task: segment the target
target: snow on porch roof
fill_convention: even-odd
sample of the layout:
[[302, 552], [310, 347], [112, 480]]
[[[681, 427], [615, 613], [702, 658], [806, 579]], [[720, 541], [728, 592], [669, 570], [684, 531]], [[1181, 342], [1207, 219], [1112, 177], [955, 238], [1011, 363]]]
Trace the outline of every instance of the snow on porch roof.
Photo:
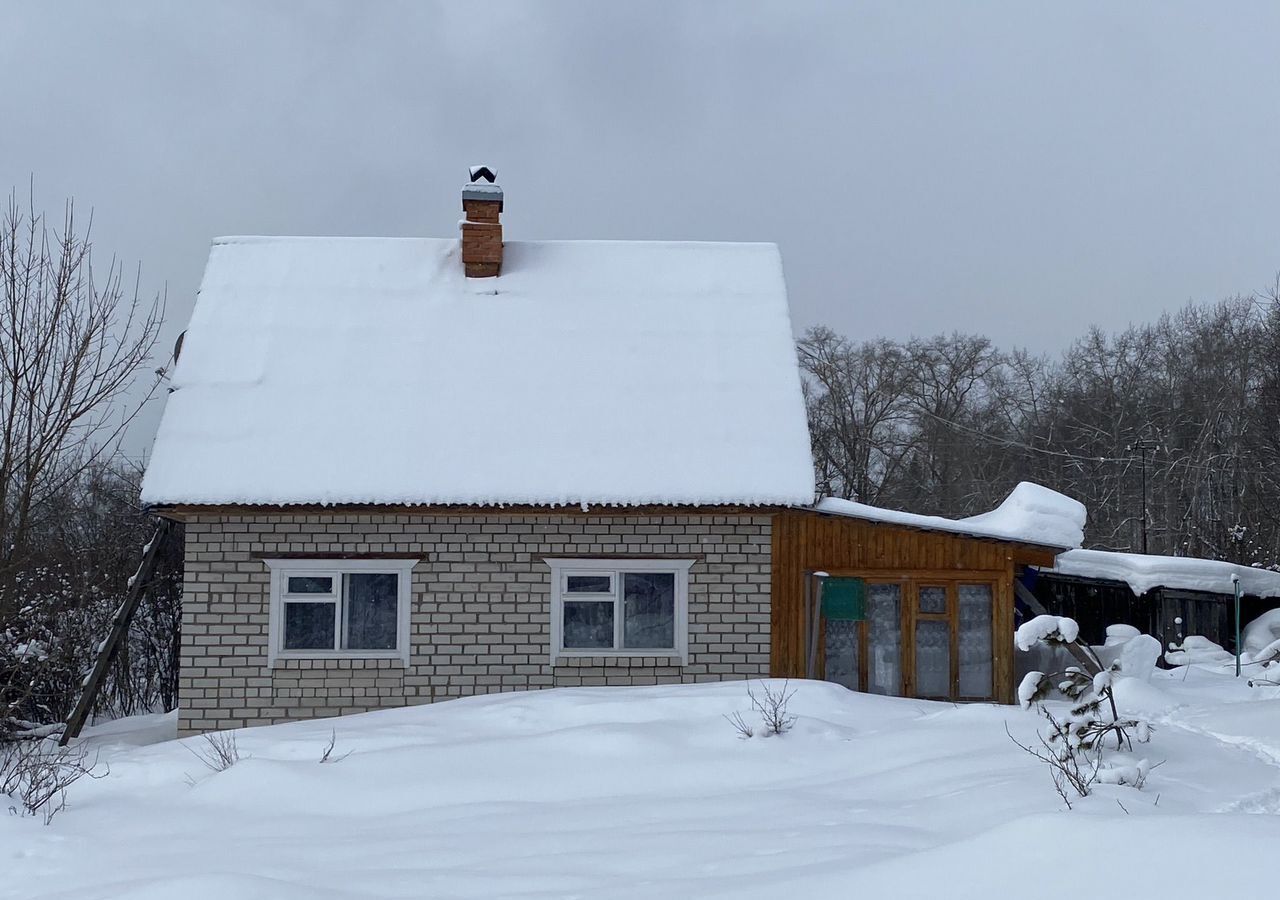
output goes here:
[[1138, 596], [1158, 587], [1233, 595], [1232, 575], [1239, 577], [1242, 593], [1262, 597], [1280, 597], [1280, 573], [1268, 570], [1205, 559], [1077, 549], [1059, 555], [1053, 568], [1041, 568], [1042, 572], [1085, 578], [1124, 582]]
[[967, 518], [955, 519], [889, 510], [839, 498], [824, 498], [812, 507], [818, 512], [852, 517], [882, 523], [983, 538], [1038, 545], [1056, 549], [1079, 547], [1082, 542], [1087, 509], [1078, 501], [1039, 485], [1021, 481], [996, 510]]
[[465, 279], [457, 240], [358, 238], [234, 237], [215, 239], [143, 485], [143, 501], [152, 504], [434, 503], [443, 504], [809, 504], [814, 499], [810, 447], [780, 257], [772, 244], [596, 242], [507, 242], [499, 278]]

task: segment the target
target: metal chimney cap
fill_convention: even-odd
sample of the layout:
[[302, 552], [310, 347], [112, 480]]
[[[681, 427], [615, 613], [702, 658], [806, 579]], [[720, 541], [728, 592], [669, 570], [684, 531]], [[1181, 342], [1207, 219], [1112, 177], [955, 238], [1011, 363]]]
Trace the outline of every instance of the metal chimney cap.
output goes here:
[[485, 165], [474, 165], [469, 167], [469, 177], [471, 182], [476, 182], [483, 179], [491, 184], [495, 182], [496, 176], [492, 169]]

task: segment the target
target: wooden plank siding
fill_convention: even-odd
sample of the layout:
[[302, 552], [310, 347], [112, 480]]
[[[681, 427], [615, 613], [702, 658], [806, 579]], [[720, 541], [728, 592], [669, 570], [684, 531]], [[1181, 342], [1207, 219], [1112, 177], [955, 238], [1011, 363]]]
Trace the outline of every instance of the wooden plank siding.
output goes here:
[[[773, 516], [772, 555], [771, 673], [776, 677], [805, 677], [807, 665], [806, 640], [805, 579], [809, 572], [824, 571], [832, 575], [920, 583], [936, 580], [946, 583], [965, 581], [993, 583], [994, 691], [997, 702], [1013, 703], [1014, 574], [1023, 565], [1052, 565], [1056, 551], [1042, 547], [911, 528], [801, 510], [784, 510]], [[914, 615], [907, 615], [905, 626], [914, 621]], [[904, 653], [904, 668], [911, 661]]]

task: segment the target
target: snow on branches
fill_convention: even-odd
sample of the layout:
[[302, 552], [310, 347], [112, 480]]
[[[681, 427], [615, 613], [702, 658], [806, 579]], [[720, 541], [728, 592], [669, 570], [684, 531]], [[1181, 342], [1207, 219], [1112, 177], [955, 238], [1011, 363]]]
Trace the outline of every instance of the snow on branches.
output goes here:
[[[1017, 745], [1049, 766], [1056, 790], [1070, 808], [1068, 786], [1080, 797], [1088, 796], [1094, 784], [1123, 784], [1141, 789], [1152, 767], [1145, 758], [1131, 764], [1121, 764], [1104, 759], [1104, 752], [1114, 739], [1113, 751], [1133, 751], [1133, 741], [1148, 742], [1153, 728], [1143, 719], [1119, 716], [1114, 695], [1115, 678], [1122, 672], [1118, 661], [1105, 668], [1092, 650], [1085, 647], [1081, 657], [1089, 663], [1087, 667], [1071, 666], [1058, 675], [1033, 670], [1024, 677], [1018, 688], [1019, 702], [1024, 709], [1037, 708], [1046, 720], [1038, 736], [1040, 748], [1014, 741]], [[1071, 618], [1043, 615], [1024, 623], [1017, 631], [1016, 644], [1024, 652], [1039, 644], [1068, 644], [1077, 642], [1080, 628]], [[1046, 703], [1056, 691], [1072, 703], [1066, 713], [1052, 711]]]
[[1048, 615], [1040, 615], [1026, 622], [1017, 629], [1015, 636], [1015, 644], [1019, 650], [1028, 651], [1039, 642], [1068, 644], [1078, 640], [1079, 626], [1073, 618]]

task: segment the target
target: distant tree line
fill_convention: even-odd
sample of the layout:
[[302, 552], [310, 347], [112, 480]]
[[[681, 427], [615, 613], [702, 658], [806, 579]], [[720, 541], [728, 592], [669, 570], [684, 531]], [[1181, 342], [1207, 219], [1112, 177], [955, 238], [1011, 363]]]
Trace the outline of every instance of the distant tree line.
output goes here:
[[1086, 546], [1140, 552], [1143, 545], [1144, 462], [1148, 552], [1199, 556], [1270, 567], [1280, 562], [1280, 291], [1188, 307], [1111, 336], [1093, 327], [1056, 359], [997, 349], [985, 336], [958, 334], [906, 341], [853, 341], [821, 326], [808, 331], [799, 343], [819, 492], [872, 504], [946, 516], [966, 516], [994, 508], [1018, 481], [1030, 479], [1076, 498], [1089, 508]]

